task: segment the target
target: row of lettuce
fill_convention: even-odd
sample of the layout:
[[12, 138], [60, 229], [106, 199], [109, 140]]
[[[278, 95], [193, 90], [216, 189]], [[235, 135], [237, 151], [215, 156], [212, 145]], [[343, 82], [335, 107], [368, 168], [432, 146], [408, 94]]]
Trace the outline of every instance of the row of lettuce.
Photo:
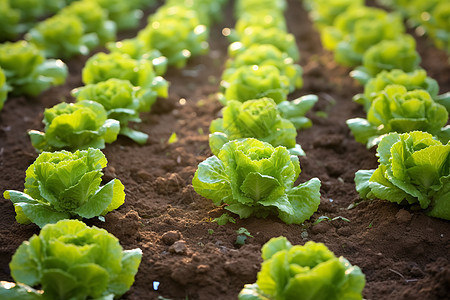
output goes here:
[[311, 10], [311, 15], [320, 33], [324, 47], [334, 52], [335, 59], [338, 63], [356, 68], [349, 74], [364, 85], [364, 93], [355, 96], [354, 100], [364, 106], [368, 117], [349, 119], [347, 123], [356, 140], [370, 147], [376, 146], [380, 165], [376, 170], [361, 170], [356, 173], [355, 180], [357, 190], [363, 199], [372, 199], [376, 198], [402, 204], [417, 206], [425, 210], [428, 215], [450, 220], [450, 126], [448, 125], [450, 106], [450, 93], [438, 95], [439, 87], [435, 80], [427, 76], [426, 71], [419, 67], [421, 59], [415, 48], [415, 39], [406, 33], [400, 15], [364, 5], [362, 1], [338, 0], [329, 1], [317, 0], [306, 2], [307, 8]]
[[[1, 282], [0, 299], [113, 299], [125, 293], [132, 285], [142, 257], [142, 251], [138, 249], [124, 251], [115, 237], [102, 229], [87, 226], [79, 220], [97, 217], [102, 221], [107, 213], [121, 206], [125, 200], [124, 185], [116, 178], [101, 186], [104, 166], [108, 163], [101, 149], [116, 139], [118, 134], [123, 134], [144, 145], [149, 137], [144, 133], [128, 128], [128, 121], [140, 122], [139, 113], [150, 110], [157, 97], [168, 97], [168, 83], [160, 76], [166, 71], [167, 65], [184, 66], [162, 47], [156, 49], [157, 41], [150, 43], [139, 38], [139, 47], [134, 49], [138, 44], [129, 40], [110, 45], [111, 53], [98, 53], [89, 59], [82, 71], [82, 79], [85, 86], [74, 89], [72, 93], [76, 99], [76, 103], [61, 103], [45, 110], [43, 122], [45, 126], [44, 132], [33, 130], [29, 131], [32, 144], [41, 153], [32, 165], [26, 171], [25, 188], [23, 192], [11, 190], [4, 191], [4, 198], [13, 201], [17, 223], [25, 224], [34, 223], [42, 228], [39, 236], [35, 235], [18, 248], [10, 263], [11, 275], [17, 283]], [[217, 1], [167, 1], [149, 20], [149, 24], [139, 36], [157, 36], [157, 39], [172, 38], [174, 33], [186, 30], [187, 34], [176, 38], [184, 48], [182, 52], [200, 53], [192, 50], [200, 36], [206, 44], [210, 11], [218, 12]], [[157, 33], [161, 23], [174, 25], [169, 30]], [[140, 54], [135, 60], [126, 51]], [[182, 60], [186, 60], [191, 55], [184, 55]], [[206, 26], [200, 23], [208, 20]], [[202, 46], [204, 52], [209, 47]]]
[[[302, 86], [302, 68], [298, 65], [299, 55], [294, 36], [288, 33], [284, 16], [286, 0], [237, 0], [235, 8], [237, 21], [234, 29], [224, 29], [225, 33], [233, 43], [228, 48], [229, 58], [222, 76], [220, 100], [225, 106], [221, 111], [222, 117], [213, 121], [210, 127], [209, 145], [214, 155], [200, 163], [192, 181], [195, 191], [218, 206], [225, 205], [225, 209], [236, 214], [241, 218], [277, 216], [287, 224], [300, 224], [311, 217], [318, 208], [320, 201], [320, 179], [314, 178], [297, 186], [293, 186], [301, 171], [298, 155], [305, 155], [300, 145], [296, 144], [297, 129], [311, 127], [311, 121], [304, 116], [317, 100], [317, 96], [309, 95], [287, 102], [287, 95]], [[338, 258], [321, 243], [309, 242], [303, 246], [292, 246], [283, 236], [271, 240], [262, 247], [263, 262], [255, 284], [246, 284], [239, 295], [239, 299], [257, 300], [268, 299], [362, 299], [361, 293], [365, 284], [365, 276], [357, 266], [353, 266], [343, 257]]]
[[[5, 42], [0, 45], [0, 111], [3, 106], [9, 91], [13, 95], [28, 95], [35, 96], [54, 85], [59, 85], [64, 83], [68, 73], [67, 66], [59, 59], [66, 59], [76, 55], [85, 55], [98, 46], [103, 45], [116, 39], [116, 31], [136, 27], [142, 15], [140, 8], [147, 7], [155, 3], [151, 0], [147, 1], [137, 0], [132, 1], [118, 0], [113, 1], [93, 0], [70, 1], [60, 0], [44, 1], [2, 0], [0, 13], [5, 15], [1, 20], [2, 24], [0, 33], [4, 34], [0, 39], [14, 38], [26, 28], [25, 40], [20, 40], [16, 42]], [[56, 14], [36, 24], [30, 25], [30, 21], [52, 14]], [[12, 21], [23, 20], [24, 24], [16, 24]]]
[[426, 34], [432, 39], [435, 45], [450, 54], [450, 3], [445, 0], [430, 0], [426, 1], [414, 0], [378, 0], [379, 3], [388, 7], [401, 13], [402, 17], [407, 20], [407, 24], [413, 28], [415, 28], [418, 34]]

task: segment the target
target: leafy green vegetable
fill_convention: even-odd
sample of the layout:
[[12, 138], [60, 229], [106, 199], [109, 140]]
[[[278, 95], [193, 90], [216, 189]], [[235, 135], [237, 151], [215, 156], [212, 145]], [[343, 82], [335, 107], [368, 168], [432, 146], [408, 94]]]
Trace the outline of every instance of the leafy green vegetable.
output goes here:
[[290, 80], [288, 77], [281, 74], [277, 67], [270, 65], [266, 65], [260, 66], [254, 65], [252, 66], [241, 66], [225, 80], [221, 82], [222, 87], [225, 91], [223, 95], [219, 95], [219, 99], [225, 106], [229, 100], [236, 100], [242, 102], [253, 99], [257, 99], [266, 97], [273, 99], [277, 104], [287, 99], [290, 89]]
[[234, 225], [236, 222], [236, 220], [227, 213], [225, 213], [220, 216], [221, 217], [215, 218], [211, 221], [214, 222], [215, 222], [219, 225], [225, 225], [229, 222], [233, 223]]
[[268, 12], [283, 12], [286, 10], [287, 6], [286, 0], [237, 0], [235, 6], [235, 11], [238, 18], [241, 18], [243, 14], [250, 12], [257, 14], [262, 14], [261, 11]]
[[[132, 285], [142, 257], [142, 249], [123, 250], [117, 238], [103, 229], [95, 227], [89, 227], [79, 220], [64, 220], [54, 224], [46, 225], [41, 231], [39, 235], [33, 235], [30, 240], [22, 243], [13, 256], [10, 265], [11, 275], [16, 282], [21, 283], [13, 289], [5, 289], [5, 285], [0, 286], [0, 295], [5, 294], [13, 299], [37, 300], [42, 299], [112, 299], [125, 293]], [[35, 286], [41, 288], [41, 292], [30, 288]]]
[[238, 296], [239, 300], [281, 300], [296, 299], [301, 300], [305, 299], [327, 300], [350, 299], [362, 299], [362, 291], [365, 285], [365, 277], [358, 266], [353, 266], [342, 256], [338, 258], [323, 244], [309, 241], [304, 246], [298, 245], [293, 246], [284, 236], [270, 239], [262, 248], [262, 254], [263, 262], [255, 284], [246, 284]]
[[416, 50], [416, 44], [414, 38], [409, 35], [402, 35], [394, 40], [385, 40], [371, 47], [364, 53], [363, 60], [363, 66], [357, 68], [349, 74], [363, 84], [365, 84], [370, 78], [374, 77], [383, 70], [387, 70], [400, 69], [406, 72], [411, 72], [419, 68], [420, 57]]
[[92, 84], [101, 82], [113, 78], [128, 80], [136, 87], [142, 88], [142, 97], [149, 100], [142, 101], [139, 111], [149, 111], [152, 105], [156, 100], [157, 97], [168, 97], [168, 83], [160, 76], [156, 76], [151, 62], [145, 59], [137, 60], [130, 58], [127, 54], [113, 53], [108, 54], [104, 53], [98, 53], [90, 58], [83, 69], [82, 74], [82, 79], [85, 84]]
[[[118, 30], [122, 30], [136, 28], [139, 24], [140, 19], [141, 19], [143, 14], [141, 10], [136, 9], [136, 1], [112, 0], [85, 0], [83, 1], [94, 2], [102, 7], [102, 9], [107, 12], [108, 19], [115, 22]], [[153, 0], [149, 0], [147, 2], [153, 2]]]
[[[69, 16], [75, 16], [82, 21], [83, 29], [84, 34], [92, 34], [92, 39], [96, 39], [97, 41], [95, 46], [99, 45], [103, 45], [107, 42], [115, 40], [116, 30], [116, 24], [112, 21], [108, 20], [107, 12], [101, 8], [98, 3], [92, 1], [88, 1], [77, 1], [72, 3], [68, 6], [59, 12], [60, 15]], [[89, 12], [88, 14], [85, 12]]]
[[82, 21], [77, 17], [73, 15], [66, 15], [58, 14], [41, 22], [27, 33], [26, 38], [29, 42], [35, 44], [44, 53], [46, 57], [54, 57], [69, 58], [76, 55], [84, 55], [88, 54], [90, 50], [98, 46], [98, 37], [94, 34], [86, 34]]
[[90, 147], [101, 149], [105, 147], [105, 143], [111, 143], [116, 140], [120, 129], [120, 125], [119, 121], [111, 119], [107, 119], [107, 113], [101, 104], [91, 101], [86, 100], [76, 103], [60, 103], [51, 108], [45, 109], [43, 122], [45, 126], [44, 132], [34, 130], [28, 131], [33, 145], [38, 151], [53, 151], [63, 149], [73, 151], [79, 149], [86, 149]]
[[112, 180], [105, 185], [101, 186], [102, 168], [106, 167], [107, 161], [103, 153], [98, 149], [89, 148], [88, 150], [77, 151], [73, 153], [66, 151], [41, 153], [35, 161], [26, 171], [25, 187], [24, 192], [9, 190], [4, 192], [5, 199], [11, 199], [15, 208], [17, 222], [24, 224], [34, 223], [41, 227], [49, 223], [55, 223], [60, 220], [71, 218], [92, 218], [96, 216], [102, 216], [122, 205], [125, 197], [124, 188], [119, 179]]
[[256, 100], [249, 100], [243, 103], [231, 100], [227, 102], [227, 106], [222, 110], [223, 118], [217, 119], [213, 121], [210, 127], [210, 133], [209, 142], [212, 153], [218, 155], [220, 150], [224, 144], [231, 140], [246, 138], [254, 138], [269, 143], [273, 146], [285, 146], [292, 155], [304, 155], [303, 149], [296, 142], [297, 132], [295, 126], [288, 120], [281, 117], [277, 109], [276, 103], [271, 98], [263, 98]]
[[309, 218], [317, 209], [320, 202], [320, 181], [316, 178], [294, 187], [293, 185], [301, 170], [297, 156], [290, 155], [285, 147], [274, 147], [267, 143], [251, 138], [235, 140], [229, 142], [224, 145], [217, 156], [213, 156], [200, 163], [193, 179], [192, 183], [196, 192], [213, 201], [215, 205], [227, 204], [226, 209], [237, 214], [243, 219], [251, 216], [266, 217], [271, 214], [277, 214], [280, 219], [289, 224], [293, 223], [300, 224]]
[[109, 119], [114, 119], [120, 122], [120, 130], [119, 134], [125, 135], [139, 144], [145, 144], [148, 138], [147, 134], [132, 129], [128, 127], [128, 122], [141, 122], [139, 115], [140, 110], [150, 107], [156, 99], [140, 87], [135, 87], [127, 80], [112, 78], [96, 84], [92, 84], [72, 90], [72, 94], [76, 97], [77, 101], [90, 100], [100, 103], [105, 109]]
[[3, 70], [6, 77], [7, 85], [11, 87], [14, 94], [19, 95], [24, 94], [33, 95], [37, 95], [48, 88], [53, 85], [58, 85], [64, 83], [68, 73], [66, 65], [60, 60], [45, 59], [42, 53], [37, 49], [35, 45], [27, 43], [26, 41], [13, 42], [15, 43], [7, 42], [0, 44], [0, 66]]
[[281, 117], [282, 117], [292, 122], [297, 129], [308, 128], [312, 126], [312, 122], [305, 116], [307, 112], [311, 109], [318, 100], [318, 97], [315, 95], [306, 95], [291, 101], [283, 101], [277, 105], [277, 108], [280, 113]]
[[236, 71], [236, 70], [243, 66], [249, 66], [258, 65], [259, 67], [268, 65], [275, 66], [279, 71], [282, 76], [286, 76], [290, 82], [289, 88], [290, 92], [302, 87], [303, 83], [302, 76], [302, 68], [298, 65], [294, 63], [292, 58], [287, 55], [287, 53], [282, 52], [272, 45], [268, 44], [264, 44], [262, 45], [254, 45], [245, 50], [236, 57], [227, 61], [226, 68], [222, 75], [222, 80], [227, 81]]
[[162, 53], [168, 60], [168, 64], [180, 68], [185, 66], [187, 59], [193, 56], [204, 54], [208, 51], [209, 47], [208, 41], [209, 30], [205, 25], [201, 24], [198, 15], [196, 11], [182, 6], [173, 6], [171, 7], [164, 7], [160, 9], [153, 15], [149, 19], [149, 23], [146, 28], [139, 32], [138, 39], [142, 41], [147, 49], [156, 49]]
[[439, 137], [445, 144], [450, 138], [450, 126], [444, 127], [448, 120], [448, 113], [445, 107], [433, 101], [429, 93], [424, 90], [418, 90], [408, 91], [404, 86], [398, 85], [388, 85], [385, 89], [378, 93], [374, 100], [367, 114], [367, 119], [357, 118], [347, 120], [347, 124], [358, 142], [366, 144], [368, 148], [378, 144], [383, 135], [392, 132], [404, 133], [416, 130], [426, 131]]
[[199, 18], [200, 24], [203, 24], [209, 27], [213, 21], [218, 21], [222, 19], [223, 15], [222, 5], [228, 1], [226, 0], [198, 0], [194, 1], [186, 0], [169, 0], [165, 2], [165, 5], [169, 7], [178, 6], [183, 6], [189, 9], [196, 11]]
[[7, 98], [8, 89], [9, 89], [8, 85], [6, 83], [6, 78], [3, 71], [1, 67], [0, 68], [0, 109], [1, 111]]
[[229, 56], [233, 58], [244, 51], [246, 49], [253, 45], [257, 45], [270, 44], [276, 47], [280, 51], [288, 54], [288, 56], [292, 58], [294, 62], [299, 61], [300, 57], [299, 51], [296, 44], [295, 37], [281, 29], [277, 28], [267, 28], [256, 26], [252, 27], [248, 27], [245, 31], [245, 35], [241, 38], [239, 42], [232, 43], [228, 49]]
[[334, 23], [336, 18], [341, 15], [347, 10], [353, 7], [359, 7], [364, 4], [364, 0], [306, 0], [305, 3], [310, 11], [311, 9], [310, 15], [314, 22], [317, 27], [321, 30], [327, 26], [332, 26]]
[[377, 198], [401, 204], [419, 204], [421, 208], [425, 210], [428, 215], [439, 218], [450, 220], [450, 143], [444, 144], [433, 138], [431, 134], [419, 131], [401, 134], [392, 133], [384, 137], [379, 144], [377, 151], [379, 165], [376, 170], [361, 170], [356, 173], [355, 178], [356, 188], [361, 197], [365, 199], [372, 199]]
[[405, 30], [400, 16], [395, 14], [389, 14], [385, 11], [377, 8], [362, 6], [353, 6], [337, 17], [333, 25], [325, 28], [321, 35], [324, 47], [335, 52], [335, 60], [339, 63], [348, 66], [357, 66], [361, 64], [365, 52], [372, 46], [384, 40], [393, 40], [403, 34]]
[[247, 28], [252, 27], [261, 27], [266, 29], [273, 28], [277, 28], [284, 31], [288, 31], [287, 30], [286, 22], [284, 16], [281, 12], [277, 13], [274, 11], [260, 10], [243, 13], [240, 18], [236, 22], [234, 30], [232, 30], [230, 34], [229, 39], [234, 42], [241, 40], [248, 30]]
[[368, 111], [373, 101], [378, 95], [383, 90], [389, 85], [395, 84], [404, 86], [408, 92], [417, 89], [422, 89], [427, 91], [433, 99], [436, 99], [439, 89], [438, 83], [433, 79], [427, 76], [426, 70], [421, 69], [410, 72], [406, 72], [399, 69], [393, 69], [395, 70], [387, 71], [383, 70], [365, 84], [364, 89], [364, 94], [359, 94], [354, 97], [354, 101], [363, 105], [366, 111]]
[[22, 29], [20, 25], [20, 15], [21, 17], [20, 11], [11, 7], [9, 1], [0, 1], [0, 41], [8, 40], [16, 38], [18, 34], [24, 30], [25, 28]]
[[112, 52], [116, 52], [129, 55], [132, 58], [136, 60], [140, 60], [142, 59], [151, 61], [156, 75], [162, 76], [167, 70], [168, 61], [167, 58], [161, 55], [160, 51], [153, 49], [148, 50], [144, 43], [144, 42], [136, 38], [122, 40], [114, 43], [108, 43], [107, 48]]

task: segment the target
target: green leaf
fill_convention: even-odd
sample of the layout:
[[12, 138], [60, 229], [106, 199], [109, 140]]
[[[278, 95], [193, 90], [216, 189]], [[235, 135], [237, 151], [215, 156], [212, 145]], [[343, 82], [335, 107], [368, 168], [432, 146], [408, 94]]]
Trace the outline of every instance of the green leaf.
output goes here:
[[261, 250], [263, 259], [266, 260], [270, 259], [274, 254], [280, 251], [287, 250], [289, 250], [292, 246], [292, 245], [287, 239], [287, 238], [280, 236], [282, 237], [272, 238], [265, 244], [263, 246]]
[[121, 262], [122, 266], [122, 270], [115, 279], [111, 281], [108, 287], [108, 290], [116, 295], [121, 295], [128, 291], [134, 281], [134, 278], [137, 272], [142, 259], [142, 253], [141, 249], [137, 248], [132, 250], [124, 250], [122, 260]]
[[149, 136], [148, 135], [148, 134], [138, 131], [132, 129], [127, 127], [121, 127], [120, 130], [120, 134], [123, 135], [124, 135], [131, 139], [137, 143], [142, 145], [146, 144]]
[[20, 283], [15, 283], [3, 281], [0, 281], [0, 299], [17, 300], [38, 300], [43, 299], [42, 295], [36, 290], [24, 284]]
[[236, 220], [232, 217], [226, 213], [225, 213], [220, 216], [221, 217], [215, 218], [211, 221], [214, 222], [215, 222], [219, 225], [225, 225], [229, 222], [233, 223], [234, 225], [236, 222]]
[[259, 288], [257, 284], [253, 284], [246, 284], [239, 294], [238, 297], [239, 300], [271, 300], [271, 298], [263, 293]]
[[321, 184], [319, 178], [314, 178], [304, 183], [292, 188], [287, 194], [289, 200], [293, 208], [293, 214], [288, 214], [282, 211], [279, 212], [279, 218], [283, 220], [286, 224], [300, 224], [311, 217], [315, 211], [317, 211], [318, 207], [320, 203], [320, 186]]
[[363, 199], [370, 199], [371, 194], [369, 193], [371, 192], [370, 185], [370, 179], [375, 171], [376, 170], [360, 170], [355, 173], [355, 177], [354, 181], [355, 181], [356, 190], [359, 194], [359, 196]]
[[256, 201], [266, 198], [271, 194], [273, 190], [280, 186], [278, 180], [270, 176], [265, 175], [255, 172], [250, 172], [246, 177], [240, 188], [246, 195], [250, 197]]

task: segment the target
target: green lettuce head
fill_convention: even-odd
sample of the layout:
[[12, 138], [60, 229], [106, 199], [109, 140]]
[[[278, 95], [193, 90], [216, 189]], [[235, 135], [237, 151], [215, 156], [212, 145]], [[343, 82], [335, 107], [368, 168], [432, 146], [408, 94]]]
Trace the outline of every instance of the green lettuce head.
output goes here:
[[112, 78], [96, 84], [90, 84], [73, 90], [71, 94], [76, 97], [77, 101], [91, 100], [101, 104], [105, 108], [108, 118], [120, 121], [120, 134], [124, 135], [132, 139], [136, 142], [142, 144], [146, 143], [148, 136], [147, 134], [134, 130], [128, 127], [128, 121], [141, 122], [139, 115], [140, 108], [146, 108], [152, 105], [156, 98], [150, 97], [141, 87], [135, 87], [127, 80]]
[[266, 12], [265, 14], [273, 12], [279, 13], [283, 13], [287, 8], [287, 4], [286, 0], [237, 0], [235, 7], [235, 13], [238, 18], [241, 18], [243, 14], [251, 12], [257, 14], [261, 14], [261, 12]]
[[5, 199], [11, 199], [15, 207], [17, 221], [23, 224], [34, 223], [41, 227], [49, 223], [55, 223], [60, 220], [71, 218], [92, 218], [98, 216], [102, 216], [123, 204], [125, 196], [124, 187], [118, 178], [113, 180], [101, 187], [102, 168], [106, 167], [107, 161], [103, 153], [98, 149], [89, 148], [88, 150], [77, 151], [73, 153], [67, 151], [51, 152], [42, 152], [31, 166], [26, 171], [25, 187], [24, 192], [9, 190], [4, 192]]
[[292, 155], [304, 155], [303, 149], [296, 142], [297, 132], [295, 126], [288, 120], [281, 117], [277, 109], [276, 103], [271, 98], [264, 98], [256, 100], [250, 100], [243, 103], [236, 101], [228, 101], [227, 105], [223, 110], [223, 118], [217, 119], [213, 121], [210, 127], [210, 133], [209, 142], [212, 153], [218, 155], [220, 150], [224, 144], [231, 140], [251, 137], [268, 143], [275, 147], [280, 146], [285, 146]]
[[43, 53], [39, 51], [35, 45], [22, 40], [14, 43], [8, 42], [0, 44], [0, 66], [4, 71], [8, 85], [11, 87], [13, 94], [20, 95], [25, 94], [35, 96], [39, 94], [53, 85], [58, 85], [63, 84], [68, 74], [67, 66], [61, 60], [45, 59]]
[[363, 60], [363, 66], [355, 69], [350, 75], [363, 84], [382, 71], [387, 70], [400, 69], [406, 72], [411, 72], [419, 68], [420, 57], [416, 49], [416, 44], [414, 38], [409, 35], [402, 35], [394, 40], [385, 40], [371, 47], [364, 53]]
[[122, 30], [131, 29], [138, 27], [139, 22], [143, 15], [142, 11], [135, 7], [134, 1], [112, 0], [88, 0], [88, 2], [94, 2], [99, 5], [107, 14], [107, 18], [115, 23], [118, 30]]
[[377, 151], [379, 166], [376, 170], [361, 170], [356, 173], [355, 178], [356, 188], [363, 199], [372, 199], [376, 198], [400, 204], [418, 204], [429, 216], [450, 220], [450, 143], [443, 144], [428, 133], [419, 131], [401, 134], [392, 133], [384, 137], [379, 144]]
[[363, 6], [364, 1], [360, 0], [316, 0], [312, 1], [306, 1], [306, 4], [310, 6], [309, 9], [311, 9], [310, 14], [316, 26], [321, 30], [325, 28], [334, 24], [336, 18], [341, 15], [351, 7], [358, 7]]
[[90, 35], [85, 33], [83, 22], [76, 15], [63, 15], [58, 14], [41, 22], [36, 26], [30, 30], [26, 37], [29, 42], [35, 44], [38, 48], [42, 50], [46, 57], [60, 58], [69, 58], [76, 55], [87, 55], [91, 49], [95, 48], [99, 43], [97, 35]]
[[363, 105], [366, 111], [368, 111], [373, 101], [378, 95], [382, 91], [389, 85], [395, 84], [404, 86], [408, 92], [409, 91], [420, 89], [426, 90], [435, 101], [438, 97], [439, 87], [437, 81], [427, 76], [426, 70], [421, 69], [408, 72], [398, 69], [393, 70], [389, 71], [384, 70], [377, 74], [377, 76], [369, 80], [364, 87], [364, 94], [359, 94], [354, 97], [354, 101]]
[[[31, 299], [36, 300], [55, 299], [114, 299], [128, 291], [134, 281], [142, 256], [142, 249], [123, 250], [117, 238], [103, 229], [95, 227], [89, 227], [79, 220], [62, 220], [55, 224], [46, 225], [41, 231], [39, 235], [33, 235], [30, 240], [22, 243], [14, 254], [10, 263], [11, 275], [18, 285], [23, 287], [22, 291], [18, 289], [9, 291], [8, 299]], [[4, 287], [0, 285], [0, 295], [8, 292]], [[42, 289], [38, 291], [31, 288], [32, 286]]]
[[76, 103], [60, 103], [51, 108], [45, 109], [43, 122], [45, 126], [44, 132], [34, 130], [28, 131], [33, 145], [38, 151], [53, 151], [62, 149], [72, 151], [79, 149], [86, 149], [90, 147], [94, 148], [103, 149], [106, 143], [111, 143], [116, 140], [120, 129], [120, 125], [119, 121], [107, 118], [107, 113], [101, 104], [91, 101], [86, 100]]
[[233, 58], [237, 56], [241, 53], [246, 49], [253, 45], [257, 45], [270, 44], [274, 46], [282, 52], [287, 53], [288, 56], [292, 58], [294, 62], [299, 61], [300, 57], [299, 51], [296, 44], [295, 37], [283, 30], [278, 28], [266, 28], [258, 26], [248, 27], [239, 42], [232, 43], [228, 48], [229, 56]]
[[243, 66], [251, 66], [256, 65], [260, 67], [268, 65], [274, 66], [279, 70], [281, 75], [286, 76], [290, 81], [289, 90], [291, 92], [302, 87], [303, 83], [302, 76], [302, 68], [298, 65], [294, 63], [292, 58], [287, 55], [287, 53], [282, 52], [272, 45], [268, 44], [261, 45], [254, 45], [245, 50], [235, 58], [227, 61], [226, 68], [222, 76], [223, 81], [228, 81], [231, 76], [235, 73], [237, 69]]
[[300, 224], [311, 217], [317, 209], [320, 202], [320, 179], [314, 178], [297, 186], [292, 186], [301, 172], [298, 157], [290, 154], [285, 147], [274, 147], [267, 143], [251, 138], [229, 141], [222, 147], [217, 156], [213, 156], [200, 163], [192, 182], [195, 191], [206, 198], [211, 199], [217, 207], [225, 202], [227, 210], [237, 214], [243, 219], [252, 216], [265, 217], [274, 213], [287, 224]]
[[11, 7], [9, 1], [0, 1], [0, 41], [15, 39], [19, 33], [20, 33], [25, 29], [20, 24], [20, 20], [21, 14], [20, 10], [15, 9]]
[[138, 110], [143, 111], [149, 111], [151, 106], [156, 100], [157, 97], [168, 97], [168, 82], [161, 77], [156, 75], [152, 65], [151, 61], [144, 59], [137, 60], [132, 58], [125, 54], [114, 52], [109, 54], [103, 53], [99, 53], [91, 57], [87, 62], [82, 72], [82, 79], [85, 84], [92, 84], [101, 82], [113, 78], [121, 79], [130, 81], [133, 86], [142, 88], [148, 95], [142, 96], [146, 99], [153, 99], [150, 101], [140, 102], [143, 106]]
[[379, 92], [373, 101], [367, 114], [367, 119], [357, 118], [347, 120], [347, 124], [358, 142], [366, 144], [368, 148], [378, 144], [383, 135], [392, 132], [404, 133], [416, 130], [425, 131], [437, 136], [445, 143], [450, 139], [450, 130], [449, 126], [444, 127], [448, 120], [448, 113], [445, 107], [435, 102], [425, 90], [418, 90], [408, 91], [404, 86], [398, 85], [388, 85], [383, 91]]
[[238, 68], [235, 73], [229, 76], [227, 80], [223, 80], [221, 84], [223, 89], [225, 89], [224, 94], [219, 96], [219, 100], [225, 105], [229, 100], [236, 100], [242, 102], [249, 100], [263, 98], [265, 97], [273, 99], [277, 104], [287, 99], [290, 88], [290, 80], [288, 77], [281, 74], [277, 67], [270, 65], [266, 65], [260, 66], [254, 65], [252, 66], [243, 66]]
[[241, 15], [241, 17], [237, 20], [235, 25], [235, 29], [231, 31], [229, 39], [234, 42], [241, 40], [248, 30], [253, 30], [246, 28], [253, 27], [262, 27], [267, 29], [274, 28], [279, 28], [280, 30], [287, 31], [286, 21], [282, 12], [278, 13], [274, 11], [269, 12], [265, 10], [261, 10], [256, 12], [247, 12]]
[[313, 299], [320, 300], [362, 299], [362, 291], [365, 285], [365, 277], [358, 266], [353, 266], [342, 256], [338, 258], [324, 244], [309, 241], [304, 245], [292, 245], [284, 236], [270, 239], [262, 248], [262, 254], [263, 262], [255, 284], [246, 284], [238, 296], [239, 300], [267, 300], [271, 299], [284, 300], [296, 299], [301, 300]]
[[196, 11], [182, 6], [171, 6], [160, 10], [149, 18], [149, 24], [138, 34], [138, 39], [142, 41], [147, 49], [156, 49], [162, 53], [168, 60], [168, 64], [180, 68], [185, 66], [188, 59], [192, 56], [197, 56], [201, 54], [205, 54], [209, 49], [208, 39], [209, 31], [205, 25], [201, 24]]

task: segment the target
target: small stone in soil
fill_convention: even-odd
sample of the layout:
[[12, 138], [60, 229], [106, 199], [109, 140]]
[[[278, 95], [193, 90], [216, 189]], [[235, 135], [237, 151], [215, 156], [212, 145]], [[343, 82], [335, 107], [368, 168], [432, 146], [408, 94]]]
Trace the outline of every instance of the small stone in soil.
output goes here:
[[176, 241], [173, 245], [169, 247], [169, 251], [170, 253], [183, 254], [187, 252], [187, 249], [186, 242], [182, 240], [178, 240], [180, 241]]
[[395, 216], [398, 223], [409, 223], [411, 221], [412, 217], [410, 213], [406, 210], [404, 209], [400, 209]]
[[165, 233], [164, 233], [161, 239], [163, 243], [169, 246], [172, 245], [181, 238], [180, 233], [177, 231], [169, 231]]

